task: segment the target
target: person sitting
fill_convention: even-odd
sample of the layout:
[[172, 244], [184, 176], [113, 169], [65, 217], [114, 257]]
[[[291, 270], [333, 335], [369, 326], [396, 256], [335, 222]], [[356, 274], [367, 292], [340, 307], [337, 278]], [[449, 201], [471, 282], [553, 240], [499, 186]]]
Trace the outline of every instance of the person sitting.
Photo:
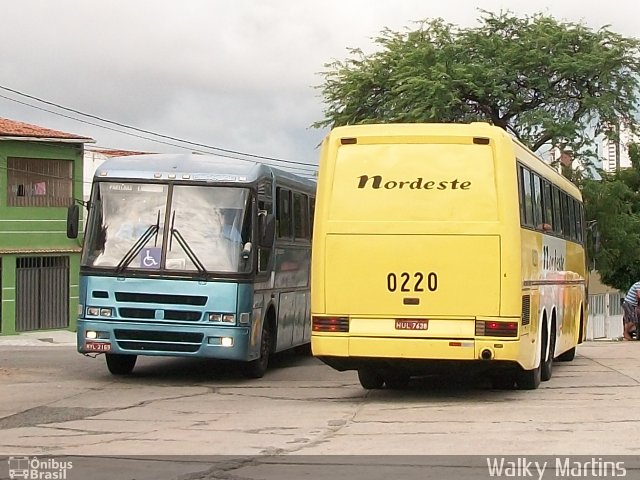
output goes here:
[[632, 334], [634, 333], [638, 335], [638, 323], [639, 318], [638, 314], [638, 310], [640, 303], [640, 281], [637, 281], [631, 286], [626, 295], [622, 304], [623, 312], [623, 336], [624, 340], [633, 340]]

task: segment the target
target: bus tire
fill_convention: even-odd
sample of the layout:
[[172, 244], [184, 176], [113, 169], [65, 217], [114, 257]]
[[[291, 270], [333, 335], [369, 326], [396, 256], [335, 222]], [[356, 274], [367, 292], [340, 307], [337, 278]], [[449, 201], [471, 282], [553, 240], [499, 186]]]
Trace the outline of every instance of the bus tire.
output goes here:
[[395, 371], [389, 373], [384, 376], [384, 382], [387, 388], [399, 390], [408, 388], [409, 383], [410, 379], [410, 375], [404, 372], [399, 371]]
[[576, 352], [576, 347], [574, 347], [569, 350], [563, 353], [556, 358], [560, 361], [566, 362], [574, 360]]
[[260, 355], [257, 359], [244, 363], [243, 374], [248, 378], [262, 378], [266, 372], [268, 368], [270, 352], [271, 352], [271, 334], [267, 320], [263, 324], [260, 347]]
[[108, 369], [111, 374], [116, 375], [126, 375], [130, 374], [133, 370], [137, 359], [137, 355], [110, 354], [108, 352], [105, 356]]
[[[541, 381], [548, 381], [552, 376], [553, 363], [555, 346], [556, 337], [555, 330], [555, 323], [552, 323], [551, 331], [548, 337], [546, 337], [546, 328], [543, 329], [544, 338], [548, 338], [549, 345], [548, 350], [548, 354], [545, 355], [545, 359], [542, 363], [541, 372]], [[543, 345], [543, 353], [546, 349], [546, 345]], [[545, 340], [545, 344], [547, 343]]]
[[522, 370], [518, 372], [517, 379], [516, 381], [519, 389], [524, 390], [534, 390], [538, 388], [540, 384], [541, 380], [541, 368], [540, 364], [537, 368], [530, 370]]
[[382, 388], [384, 382], [384, 378], [380, 373], [375, 370], [368, 368], [362, 368], [358, 370], [358, 378], [360, 383], [363, 388], [369, 390]]

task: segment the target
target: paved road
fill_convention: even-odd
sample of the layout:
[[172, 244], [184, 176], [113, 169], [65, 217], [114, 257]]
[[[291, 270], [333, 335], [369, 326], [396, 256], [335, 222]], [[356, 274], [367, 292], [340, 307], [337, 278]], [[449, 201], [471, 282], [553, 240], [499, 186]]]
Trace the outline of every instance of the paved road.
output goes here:
[[[70, 334], [41, 334], [0, 339], [0, 455], [92, 456], [105, 462], [98, 470], [114, 479], [112, 467], [135, 461], [122, 458], [142, 455], [152, 466], [125, 467], [138, 473], [130, 478], [177, 478], [180, 474], [201, 472], [191, 478], [228, 478], [229, 472], [244, 478], [298, 478], [298, 464], [272, 455], [295, 455], [301, 464], [330, 462], [340, 468], [339, 455], [375, 455], [379, 457], [349, 457], [348, 462], [358, 463], [361, 471], [384, 472], [391, 462], [389, 455], [572, 455], [603, 456], [638, 455], [640, 451], [640, 342], [590, 342], [581, 346], [574, 362], [556, 364], [553, 378], [535, 391], [492, 391], [483, 379], [436, 377], [415, 380], [407, 391], [364, 391], [353, 372], [338, 373], [311, 357], [289, 354], [276, 357], [274, 368], [261, 380], [246, 380], [234, 365], [187, 359], [140, 358], [133, 375], [122, 379], [108, 374], [103, 358], [89, 359], [76, 353]], [[161, 455], [219, 455], [213, 467], [211, 457], [166, 458]], [[444, 457], [417, 457], [410, 462], [418, 464], [435, 459], [441, 464]], [[286, 476], [273, 465], [280, 467], [286, 462]], [[119, 456], [116, 463], [104, 456]], [[76, 465], [75, 473], [81, 474], [82, 465]], [[0, 477], [6, 475], [1, 462]]]

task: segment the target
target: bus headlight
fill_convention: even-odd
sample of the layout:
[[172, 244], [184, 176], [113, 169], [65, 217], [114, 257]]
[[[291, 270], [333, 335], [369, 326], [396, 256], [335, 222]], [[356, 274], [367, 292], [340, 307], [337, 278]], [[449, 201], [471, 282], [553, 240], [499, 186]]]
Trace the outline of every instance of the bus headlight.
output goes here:
[[208, 317], [210, 322], [233, 324], [235, 325], [236, 321], [236, 317], [235, 314], [227, 313], [209, 313]]
[[110, 337], [109, 332], [97, 331], [95, 331], [89, 330], [85, 332], [85, 338], [91, 340], [98, 339], [102, 339], [102, 340], [111, 338]]
[[96, 317], [100, 316], [105, 317], [112, 317], [113, 315], [113, 309], [109, 307], [87, 307], [87, 316], [92, 316]]
[[233, 347], [234, 343], [234, 341], [233, 337], [208, 337], [207, 340], [207, 345], [226, 347]]

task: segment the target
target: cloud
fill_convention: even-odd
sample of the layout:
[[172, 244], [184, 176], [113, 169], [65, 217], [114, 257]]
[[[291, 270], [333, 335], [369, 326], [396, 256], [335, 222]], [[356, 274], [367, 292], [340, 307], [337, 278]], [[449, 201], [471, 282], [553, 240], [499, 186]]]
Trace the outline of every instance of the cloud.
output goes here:
[[[313, 163], [317, 163], [317, 146], [325, 132], [308, 128], [322, 117], [323, 105], [314, 86], [320, 85], [325, 62], [347, 58], [347, 47], [373, 48], [372, 40], [385, 26], [398, 31], [420, 19], [438, 17], [465, 26], [474, 24], [479, 8], [494, 11], [507, 8], [517, 13], [531, 13], [546, 9], [556, 17], [585, 22], [596, 28], [605, 24], [625, 35], [638, 35], [639, 28], [629, 12], [637, 10], [631, 1], [586, 4], [577, 0], [561, 2], [479, 1], [451, 0], [437, 3], [418, 0], [402, 0], [398, 2], [374, 2], [362, 0], [332, 0], [318, 1], [192, 0], [181, 2], [162, 0], [113, 0], [106, 2], [95, 0], [23, 0], [3, 5], [3, 37], [13, 40], [0, 43], [0, 84], [72, 108], [126, 124], [229, 149]], [[153, 143], [62, 118], [0, 98], [2, 116], [89, 136], [109, 147], [169, 151], [176, 147]]]

